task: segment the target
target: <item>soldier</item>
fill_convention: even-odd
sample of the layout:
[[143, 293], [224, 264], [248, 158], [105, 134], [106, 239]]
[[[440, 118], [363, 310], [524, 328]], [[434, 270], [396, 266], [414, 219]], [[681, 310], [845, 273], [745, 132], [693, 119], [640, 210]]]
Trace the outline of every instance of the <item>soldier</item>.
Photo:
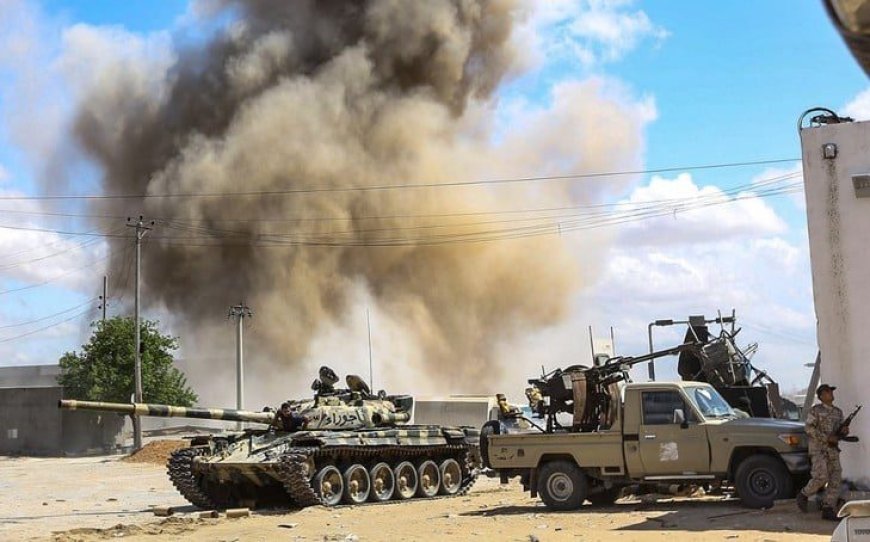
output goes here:
[[513, 406], [508, 403], [504, 394], [498, 393], [496, 395], [497, 403], [499, 407], [500, 418], [515, 418], [519, 416], [520, 412], [517, 408]]
[[838, 520], [835, 508], [839, 497], [842, 474], [837, 444], [841, 435], [836, 433], [844, 419], [843, 412], [833, 404], [835, 387], [822, 383], [815, 392], [821, 403], [813, 406], [807, 416], [806, 423], [806, 431], [809, 438], [809, 452], [812, 464], [811, 479], [808, 483], [798, 494], [796, 500], [798, 508], [803, 512], [807, 511], [808, 498], [827, 485], [822, 508], [822, 519]]
[[525, 394], [528, 400], [529, 406], [533, 412], [539, 412], [540, 408], [543, 404], [543, 397], [540, 390], [536, 386], [525, 388]]
[[293, 432], [304, 428], [309, 420], [300, 414], [292, 411], [292, 407], [289, 402], [285, 402], [281, 406], [274, 419], [272, 425], [276, 430], [280, 431]]

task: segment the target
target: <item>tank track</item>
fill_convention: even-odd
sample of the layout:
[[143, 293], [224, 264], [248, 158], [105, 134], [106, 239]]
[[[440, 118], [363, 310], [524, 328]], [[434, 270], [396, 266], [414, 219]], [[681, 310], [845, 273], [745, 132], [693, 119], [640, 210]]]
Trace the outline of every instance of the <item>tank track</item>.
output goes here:
[[167, 473], [173, 484], [182, 496], [195, 506], [208, 510], [219, 508], [216, 504], [200, 487], [193, 470], [193, 462], [196, 457], [209, 455], [209, 447], [190, 447], [173, 452], [167, 466]]
[[[296, 506], [303, 507], [323, 504], [320, 497], [311, 485], [310, 478], [313, 473], [308, 473], [306, 464], [309, 458], [328, 457], [345, 454], [361, 461], [387, 457], [401, 460], [412, 459], [428, 454], [439, 454], [460, 452], [455, 458], [463, 464], [463, 478], [459, 489], [456, 494], [428, 497], [427, 500], [457, 497], [466, 495], [478, 478], [478, 472], [471, 459], [470, 448], [460, 445], [441, 445], [424, 447], [393, 446], [386, 448], [367, 449], [349, 446], [329, 447], [325, 449], [315, 448], [292, 448], [280, 459], [277, 471], [287, 492]], [[366, 506], [386, 503], [368, 502]]]
[[322, 504], [320, 497], [314, 491], [309, 481], [310, 477], [306, 467], [307, 458], [316, 452], [316, 448], [294, 448], [278, 461], [277, 471], [293, 505], [304, 508], [304, 507]]

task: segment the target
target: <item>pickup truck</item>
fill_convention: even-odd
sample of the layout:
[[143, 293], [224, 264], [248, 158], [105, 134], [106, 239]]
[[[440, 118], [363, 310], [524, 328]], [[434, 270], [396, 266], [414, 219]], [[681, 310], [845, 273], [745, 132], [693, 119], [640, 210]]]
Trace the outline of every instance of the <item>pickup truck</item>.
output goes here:
[[775, 499], [790, 498], [809, 471], [808, 444], [803, 425], [797, 422], [762, 418], [741, 418], [711, 385], [697, 382], [625, 383], [617, 395], [608, 424], [584, 431], [578, 429], [500, 433], [497, 424], [482, 432], [481, 449], [485, 466], [497, 471], [505, 483], [508, 478], [519, 476], [525, 490], [541, 498], [548, 508], [555, 510], [578, 509], [587, 499], [594, 505], [613, 504], [624, 486], [641, 483], [708, 483], [716, 481], [732, 483], [744, 505], [753, 508], [769, 508]]

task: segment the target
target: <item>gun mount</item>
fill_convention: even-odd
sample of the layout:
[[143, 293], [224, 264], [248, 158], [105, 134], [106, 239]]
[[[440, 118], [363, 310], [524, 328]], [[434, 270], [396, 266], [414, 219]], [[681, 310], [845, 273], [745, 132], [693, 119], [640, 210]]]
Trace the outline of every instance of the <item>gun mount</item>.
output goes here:
[[[557, 429], [579, 432], [586, 432], [608, 427], [617, 419], [619, 388], [618, 383], [630, 380], [629, 371], [632, 366], [661, 357], [675, 355], [697, 346], [690, 343], [634, 357], [621, 356], [604, 360], [592, 367], [577, 365], [555, 370], [527, 382], [533, 387], [526, 391], [532, 408], [539, 417], [546, 418], [546, 432], [552, 432]], [[571, 428], [562, 426], [556, 417], [561, 413], [573, 414]]]
[[[691, 343], [697, 346], [680, 353], [677, 370], [683, 381], [705, 382], [714, 386], [732, 407], [740, 409], [754, 417], [796, 418], [798, 410], [795, 404], [781, 396], [777, 382], [765, 371], [753, 365], [752, 358], [758, 350], [758, 343], [752, 343], [742, 348], [737, 343], [736, 338], [743, 328], [737, 327], [737, 314], [732, 310], [730, 316], [719, 315], [712, 319], [706, 319], [702, 316], [691, 316], [685, 321], [659, 320], [663, 325], [686, 324], [684, 343]], [[707, 324], [719, 324], [718, 335], [709, 328]]]

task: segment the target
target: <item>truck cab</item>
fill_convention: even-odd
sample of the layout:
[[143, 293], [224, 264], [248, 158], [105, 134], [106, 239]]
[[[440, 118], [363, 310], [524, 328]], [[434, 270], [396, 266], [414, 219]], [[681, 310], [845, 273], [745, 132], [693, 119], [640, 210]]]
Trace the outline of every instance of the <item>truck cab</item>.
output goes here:
[[589, 430], [588, 425], [537, 432], [485, 435], [487, 442], [481, 444], [486, 464], [499, 472], [503, 479], [518, 475], [533, 496], [539, 494], [548, 507], [556, 509], [578, 508], [587, 498], [595, 504], [612, 503], [623, 486], [638, 483], [673, 482], [683, 483], [732, 482], [745, 505], [757, 508], [770, 506], [775, 499], [792, 497], [796, 481], [808, 472], [807, 440], [802, 424], [783, 420], [739, 417], [717, 391], [709, 384], [693, 382], [652, 382], [623, 384], [609, 411], [608, 423]]

